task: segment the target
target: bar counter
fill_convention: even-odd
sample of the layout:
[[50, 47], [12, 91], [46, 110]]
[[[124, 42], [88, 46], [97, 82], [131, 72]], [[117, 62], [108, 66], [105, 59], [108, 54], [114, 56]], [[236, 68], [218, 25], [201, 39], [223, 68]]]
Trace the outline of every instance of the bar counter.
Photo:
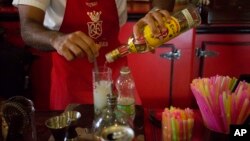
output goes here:
[[[51, 133], [45, 124], [45, 121], [51, 117], [59, 115], [64, 112], [62, 111], [36, 111], [35, 114], [35, 121], [36, 127], [37, 141], [53, 141], [53, 137], [51, 140]], [[77, 104], [76, 105], [70, 107], [74, 107], [69, 110], [75, 110], [80, 112], [81, 113], [81, 117], [78, 121], [77, 123], [77, 127], [83, 128], [87, 128], [90, 132], [92, 125], [92, 124], [94, 117], [94, 110], [93, 105], [87, 105]], [[140, 106], [136, 105], [136, 116], [134, 120], [134, 129], [136, 141], [140, 141], [142, 137], [143, 139], [144, 133], [144, 125], [143, 120], [144, 112], [142, 106]], [[32, 141], [32, 140], [25, 138], [20, 137], [19, 139], [18, 137], [18, 141]], [[0, 141], [2, 141], [3, 140], [1, 128], [0, 129]], [[10, 141], [15, 141], [13, 140], [12, 140]]]
[[[157, 110], [153, 109], [148, 109], [141, 107], [143, 106], [136, 105], [136, 116], [134, 121], [134, 125], [135, 137], [134, 141], [162, 141], [162, 136], [161, 124], [160, 120], [162, 110], [158, 109]], [[201, 115], [199, 111], [200, 110], [194, 110], [195, 114], [195, 120], [192, 138], [192, 141], [228, 141], [229, 139], [229, 135], [217, 133], [214, 132], [209, 130], [204, 126]], [[35, 113], [35, 117], [37, 136], [37, 141], [49, 141], [53, 141], [53, 139], [51, 140], [51, 134], [49, 130], [45, 125], [45, 121], [51, 117], [54, 116], [60, 115], [63, 111], [36, 111]], [[73, 109], [80, 112], [81, 113], [81, 117], [77, 123], [78, 127], [84, 128], [91, 129], [94, 115], [93, 105], [78, 105]], [[151, 117], [152, 110], [155, 114], [156, 119], [159, 119], [159, 121], [153, 121]], [[19, 138], [18, 141], [30, 141], [28, 140]], [[3, 140], [2, 135], [1, 133], [0, 140], [1, 141]]]

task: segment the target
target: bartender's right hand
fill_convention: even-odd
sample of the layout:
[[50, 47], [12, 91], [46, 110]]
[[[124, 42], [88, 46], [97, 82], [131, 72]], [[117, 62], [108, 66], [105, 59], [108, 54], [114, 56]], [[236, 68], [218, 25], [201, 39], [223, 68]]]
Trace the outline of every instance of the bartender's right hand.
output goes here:
[[80, 31], [77, 31], [69, 34], [65, 34], [59, 35], [54, 38], [53, 38], [51, 42], [53, 47], [55, 48], [58, 53], [59, 54], [66, 58], [69, 61], [76, 59], [74, 58], [87, 57], [89, 61], [89, 62], [93, 62], [94, 58], [98, 56], [99, 54], [99, 50], [101, 47], [101, 46], [95, 43], [95, 41], [84, 33]]
[[[171, 17], [169, 12], [166, 10], [156, 8], [150, 11], [143, 17], [138, 21], [137, 21], [133, 27], [133, 31], [135, 40], [135, 44], [140, 44], [141, 42], [145, 42], [144, 36], [143, 34], [143, 30], [146, 25], [148, 25], [151, 31], [153, 36], [156, 38], [162, 39], [162, 37], [166, 35], [168, 30], [165, 26], [165, 23], [164, 18], [166, 21], [170, 21]], [[155, 52], [155, 48], [150, 48], [150, 50], [153, 54]]]

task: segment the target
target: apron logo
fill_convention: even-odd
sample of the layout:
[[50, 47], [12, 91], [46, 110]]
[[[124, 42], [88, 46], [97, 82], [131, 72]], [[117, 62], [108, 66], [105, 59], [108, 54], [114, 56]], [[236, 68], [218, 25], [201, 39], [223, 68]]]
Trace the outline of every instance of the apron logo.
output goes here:
[[95, 0], [95, 2], [86, 2], [85, 4], [89, 7], [93, 7], [97, 5], [98, 4]]
[[87, 23], [88, 27], [88, 33], [91, 38], [96, 39], [102, 35], [102, 21], [98, 21], [100, 20], [101, 11], [99, 12], [94, 11], [92, 12], [87, 12], [87, 14], [90, 18], [92, 21], [93, 22], [89, 22]]

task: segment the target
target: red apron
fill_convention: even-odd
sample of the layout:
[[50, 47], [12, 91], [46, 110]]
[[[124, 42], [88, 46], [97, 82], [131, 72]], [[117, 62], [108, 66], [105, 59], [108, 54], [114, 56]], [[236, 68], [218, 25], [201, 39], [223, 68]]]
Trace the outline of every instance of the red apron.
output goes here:
[[[115, 0], [109, 0], [107, 3], [107, 0], [67, 0], [65, 13], [62, 25], [59, 31], [66, 33], [70, 33], [79, 30], [83, 31], [86, 34], [102, 45], [99, 56], [97, 58], [98, 65], [104, 65], [105, 61], [105, 54], [115, 48], [119, 46], [118, 36], [119, 28], [119, 22]], [[50, 105], [51, 109], [56, 110], [61, 110], [65, 108], [68, 104], [73, 103], [82, 103], [89, 104], [93, 103], [93, 96], [92, 75], [93, 63], [89, 63], [86, 57], [84, 58], [79, 58], [72, 61], [68, 61], [63, 57], [59, 55], [54, 51], [52, 54], [52, 60], [53, 64], [52, 71], [52, 79], [50, 101]], [[115, 62], [107, 65], [112, 68], [113, 80], [115, 80], [119, 74], [119, 70], [122, 66], [127, 65], [127, 61], [126, 57], [125, 57]]]

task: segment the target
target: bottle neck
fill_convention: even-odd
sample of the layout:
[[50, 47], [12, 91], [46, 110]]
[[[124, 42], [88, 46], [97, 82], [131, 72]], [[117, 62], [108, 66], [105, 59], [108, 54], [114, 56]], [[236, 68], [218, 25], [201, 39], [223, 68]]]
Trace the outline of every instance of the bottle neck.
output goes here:
[[114, 110], [117, 104], [117, 96], [109, 94], [107, 96], [107, 107], [113, 110], [113, 108]]

